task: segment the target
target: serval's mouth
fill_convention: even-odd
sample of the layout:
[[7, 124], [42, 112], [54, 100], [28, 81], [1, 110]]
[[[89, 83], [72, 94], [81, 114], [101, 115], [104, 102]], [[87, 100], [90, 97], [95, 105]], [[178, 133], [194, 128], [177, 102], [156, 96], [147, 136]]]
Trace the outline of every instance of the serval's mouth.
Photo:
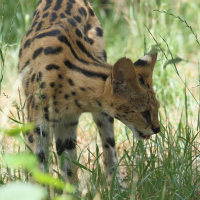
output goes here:
[[145, 135], [141, 132], [137, 130], [139, 134], [139, 136], [145, 139], [150, 139], [151, 135]]

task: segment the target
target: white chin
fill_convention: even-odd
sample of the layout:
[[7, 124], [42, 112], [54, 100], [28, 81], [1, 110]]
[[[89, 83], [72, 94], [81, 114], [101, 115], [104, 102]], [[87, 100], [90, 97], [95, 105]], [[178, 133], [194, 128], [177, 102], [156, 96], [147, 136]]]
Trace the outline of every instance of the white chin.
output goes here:
[[138, 139], [142, 140], [146, 139], [144, 135], [138, 131], [137, 131], [135, 127], [131, 125], [129, 125], [131, 126], [127, 125], [128, 127], [132, 132], [134, 136]]

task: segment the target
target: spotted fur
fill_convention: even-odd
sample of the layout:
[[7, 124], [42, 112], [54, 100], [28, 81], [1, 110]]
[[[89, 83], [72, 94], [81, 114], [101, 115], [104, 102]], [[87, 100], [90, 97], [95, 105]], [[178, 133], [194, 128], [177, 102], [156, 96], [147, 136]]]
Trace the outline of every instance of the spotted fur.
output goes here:
[[71, 181], [75, 173], [75, 168], [70, 160], [76, 160], [76, 129], [78, 124], [79, 116], [84, 112], [91, 112], [99, 130], [101, 136], [104, 153], [104, 161], [108, 175], [112, 176], [113, 170], [117, 164], [117, 160], [115, 148], [114, 129], [114, 118], [117, 118], [129, 127], [138, 139], [148, 139], [151, 135], [159, 132], [160, 128], [158, 120], [158, 110], [159, 104], [156, 99], [152, 84], [152, 75], [157, 55], [146, 55], [134, 63], [130, 59], [124, 58], [119, 59], [113, 66], [106, 63], [106, 54], [102, 27], [93, 10], [89, 3], [85, 0], [40, 0], [34, 14], [31, 26], [22, 40], [19, 56], [19, 73], [21, 74], [23, 87], [27, 98], [27, 107], [28, 121], [36, 124], [35, 130], [27, 134], [27, 142], [35, 154], [38, 155], [42, 164], [46, 158], [45, 145], [48, 140], [50, 124], [55, 137], [57, 154], [60, 162], [62, 154], [70, 158], [64, 161], [63, 170]]

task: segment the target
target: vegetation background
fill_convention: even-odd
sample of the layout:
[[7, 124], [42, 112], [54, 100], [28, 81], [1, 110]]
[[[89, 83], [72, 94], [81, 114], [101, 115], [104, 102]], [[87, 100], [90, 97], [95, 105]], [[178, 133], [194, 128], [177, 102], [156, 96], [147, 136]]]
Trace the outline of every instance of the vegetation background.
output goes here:
[[[160, 50], [157, 63], [154, 72], [154, 88], [161, 105], [159, 112], [160, 123], [162, 128], [160, 133], [147, 141], [139, 141], [134, 138], [129, 130], [115, 119], [115, 137], [120, 169], [127, 187], [122, 190], [113, 178], [110, 186], [106, 183], [102, 160], [102, 150], [97, 130], [89, 114], [85, 114], [81, 117], [78, 132], [78, 151], [79, 183], [75, 186], [67, 185], [59, 178], [58, 165], [54, 147], [52, 147], [46, 173], [41, 173], [37, 168], [38, 162], [36, 157], [24, 153], [25, 146], [24, 135], [27, 129], [33, 129], [31, 125], [25, 127], [26, 120], [25, 115], [25, 99], [19, 87], [17, 76], [18, 53], [21, 39], [29, 27], [38, 1], [34, 0], [0, 0], [0, 128], [0, 200], [20, 200], [27, 199], [31, 200], [48, 199], [146, 199], [168, 200], [172, 199], [183, 200], [181, 199], [196, 200], [200, 199], [200, 136], [199, 132], [200, 126], [199, 120], [200, 78], [199, 62], [200, 54], [200, 44], [198, 38], [200, 31], [200, 0], [172, 0], [168, 1], [162, 0], [101, 0], [95, 0], [91, 1], [95, 11], [103, 27], [109, 64], [123, 56], [136, 60], [149, 51], [152, 45], [156, 45]], [[32, 179], [39, 184], [35, 185], [27, 175], [30, 170], [32, 174]], [[62, 196], [63, 190], [66, 195]]]

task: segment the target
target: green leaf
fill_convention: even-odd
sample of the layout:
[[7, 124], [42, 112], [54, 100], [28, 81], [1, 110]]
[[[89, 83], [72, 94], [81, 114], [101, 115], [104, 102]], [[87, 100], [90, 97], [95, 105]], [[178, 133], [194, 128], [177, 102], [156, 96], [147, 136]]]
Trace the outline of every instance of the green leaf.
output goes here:
[[3, 200], [41, 200], [45, 198], [46, 197], [45, 190], [41, 187], [37, 185], [21, 183], [21, 182], [19, 183], [11, 183], [4, 186], [0, 187], [0, 199]]
[[74, 186], [73, 186], [69, 184], [67, 184], [60, 179], [58, 178], [53, 178], [53, 176], [48, 174], [37, 171], [37, 172], [32, 173], [33, 178], [38, 182], [40, 182], [40, 183], [55, 187], [55, 188], [60, 189], [64, 189], [69, 193], [73, 193], [74, 189]]
[[78, 162], [73, 160], [71, 161], [68, 157], [64, 157], [65, 159], [71, 162], [80, 168], [88, 171], [88, 172], [95, 173], [89, 169]]
[[[23, 124], [23, 123], [8, 116], [7, 116], [9, 119], [17, 123], [18, 124]], [[1, 112], [3, 113], [2, 109], [0, 109]], [[0, 82], [1, 84], [1, 79]], [[3, 76], [2, 77], [3, 79]]]
[[1, 66], [3, 66], [3, 67], [1, 71], [0, 84], [2, 82], [4, 73], [4, 59], [2, 50], [0, 48], [0, 54], [1, 62], [2, 60]]
[[74, 198], [69, 195], [61, 195], [59, 196], [58, 196], [52, 200], [73, 200]]
[[[0, 49], [0, 56], [2, 63], [3, 68], [4, 66], [4, 58], [2, 49]], [[3, 76], [3, 71], [2, 74]]]
[[53, 176], [39, 171], [38, 167], [39, 165], [37, 156], [32, 154], [25, 153], [21, 154], [18, 154], [14, 155], [8, 154], [3, 155], [3, 159], [6, 165], [13, 165], [12, 167], [18, 168], [20, 167], [24, 167], [32, 173], [32, 176], [35, 180], [36, 181], [43, 184], [51, 186], [54, 186], [55, 188], [62, 189], [69, 193], [73, 193], [74, 189], [74, 186], [67, 184], [60, 179], [58, 178], [53, 178]]
[[170, 64], [174, 64], [182, 61], [184, 59], [182, 59], [178, 57], [177, 56], [176, 58], [169, 60], [165, 63], [163, 67], [165, 68], [166, 66]]
[[24, 125], [20, 127], [21, 126], [18, 126], [12, 129], [8, 130], [5, 131], [5, 135], [6, 134], [13, 136], [20, 134], [21, 130], [23, 133], [26, 133], [34, 129], [34, 125], [32, 124], [26, 124], [28, 125]]
[[114, 192], [115, 182], [116, 178], [117, 168], [115, 168], [115, 171], [114, 171], [111, 183], [110, 190], [110, 199], [113, 199]]
[[12, 165], [16, 166], [16, 168], [20, 167], [20, 166], [24, 167], [29, 170], [32, 171], [38, 171], [38, 160], [37, 156], [36, 156], [32, 154], [25, 153], [21, 154], [17, 154], [15, 155], [11, 154], [7, 154], [3, 155], [3, 159], [6, 164], [8, 165]]
[[152, 45], [151, 50], [146, 54], [151, 55], [152, 55], [159, 52], [161, 48], [160, 45]]

